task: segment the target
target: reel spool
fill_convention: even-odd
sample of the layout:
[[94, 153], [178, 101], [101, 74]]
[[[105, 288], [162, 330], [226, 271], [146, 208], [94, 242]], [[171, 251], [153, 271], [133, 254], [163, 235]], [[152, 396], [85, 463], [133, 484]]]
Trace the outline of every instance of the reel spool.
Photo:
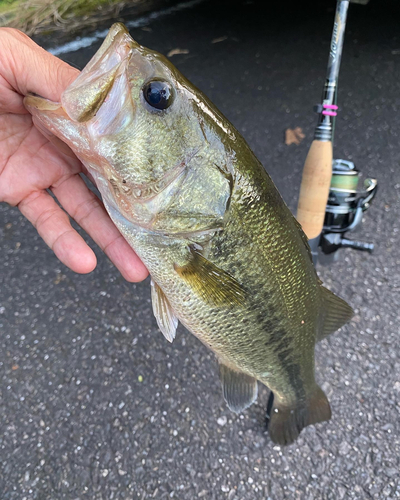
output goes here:
[[372, 252], [374, 247], [373, 243], [351, 240], [344, 237], [346, 232], [354, 230], [362, 221], [362, 214], [369, 208], [370, 204], [375, 196], [378, 188], [377, 180], [369, 178], [364, 181], [363, 190], [358, 191], [358, 186], [360, 178], [360, 172], [355, 166], [353, 162], [339, 159], [333, 160], [332, 171], [332, 177], [322, 234], [319, 243], [319, 254], [330, 255], [329, 259], [320, 259], [321, 263], [328, 261], [332, 261], [335, 252], [340, 248], [346, 247], [368, 252]]

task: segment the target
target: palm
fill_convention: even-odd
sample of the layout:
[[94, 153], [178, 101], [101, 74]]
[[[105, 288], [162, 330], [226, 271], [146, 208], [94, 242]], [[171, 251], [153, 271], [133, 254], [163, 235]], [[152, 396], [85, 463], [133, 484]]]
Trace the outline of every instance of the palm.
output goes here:
[[38, 195], [42, 191], [55, 186], [63, 177], [77, 174], [81, 170], [80, 163], [77, 159], [68, 158], [56, 151], [53, 145], [33, 125], [31, 115], [19, 115], [5, 114], [0, 117], [0, 185], [1, 193], [7, 202], [16, 205], [29, 202], [32, 196]]
[[79, 175], [84, 169], [81, 163], [71, 152], [69, 156], [60, 152], [34, 125], [30, 114], [14, 114], [6, 113], [0, 115], [0, 200], [18, 206], [21, 211], [34, 225], [47, 244], [51, 247], [59, 259], [76, 272], [89, 272], [96, 266], [96, 259], [93, 252], [70, 224], [68, 215], [58, 205], [46, 190], [50, 189], [63, 207], [92, 237], [106, 253], [127, 279], [134, 281], [145, 278], [146, 270], [113, 225], [105, 211], [101, 202], [87, 187]]

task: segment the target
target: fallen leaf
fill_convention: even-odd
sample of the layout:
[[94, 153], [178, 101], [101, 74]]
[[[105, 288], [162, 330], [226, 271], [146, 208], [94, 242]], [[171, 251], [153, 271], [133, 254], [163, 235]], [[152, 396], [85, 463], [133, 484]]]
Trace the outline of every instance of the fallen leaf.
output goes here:
[[295, 127], [297, 128], [293, 129], [288, 128], [285, 132], [285, 144], [288, 145], [294, 144], [299, 145], [301, 142], [305, 137], [305, 135], [300, 127]]
[[188, 54], [190, 50], [186, 49], [175, 48], [175, 49], [170, 50], [167, 55], [167, 57], [171, 57], [175, 55], [184, 54]]
[[59, 273], [58, 272], [54, 281], [54, 284], [57, 285], [61, 283], [62, 281], [66, 279], [66, 275]]
[[19, 367], [19, 365], [15, 365], [17, 364], [13, 365], [12, 366], [12, 370], [14, 371], [18, 369]]
[[213, 39], [211, 43], [218, 43], [224, 41], [228, 39], [228, 36], [224, 36], [220, 37]]

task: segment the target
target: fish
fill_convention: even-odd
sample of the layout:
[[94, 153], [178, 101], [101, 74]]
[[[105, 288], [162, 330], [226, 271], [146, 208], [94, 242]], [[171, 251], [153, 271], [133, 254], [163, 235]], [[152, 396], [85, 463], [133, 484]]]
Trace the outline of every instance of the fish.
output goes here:
[[153, 311], [159, 328], [167, 341], [173, 342], [179, 322], [216, 354], [223, 396], [230, 410], [239, 414], [257, 400], [258, 381], [270, 389], [267, 414], [269, 435], [273, 442], [282, 445], [293, 443], [304, 427], [331, 419], [331, 410], [327, 397], [315, 379], [315, 344], [344, 325], [354, 314], [349, 305], [322, 285], [313, 265], [307, 238], [264, 168], [240, 134], [208, 98], [179, 72], [166, 57], [135, 42], [121, 23], [112, 26], [102, 45], [73, 83], [63, 92], [59, 103], [34, 95], [25, 96], [24, 104], [37, 122], [69, 146], [86, 167], [101, 194], [103, 202], [113, 222], [147, 267], [151, 276], [151, 295]]

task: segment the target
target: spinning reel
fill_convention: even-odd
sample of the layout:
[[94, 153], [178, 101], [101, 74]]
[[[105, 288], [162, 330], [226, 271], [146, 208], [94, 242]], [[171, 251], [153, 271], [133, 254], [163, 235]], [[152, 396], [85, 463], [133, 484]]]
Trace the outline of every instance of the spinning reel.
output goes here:
[[[323, 228], [319, 242], [320, 263], [329, 262], [336, 259], [336, 251], [340, 248], [351, 248], [362, 251], [372, 252], [375, 246], [371, 243], [346, 238], [346, 233], [353, 231], [361, 224], [363, 214], [369, 207], [377, 192], [378, 184], [376, 179], [368, 178], [364, 180], [363, 187], [359, 192], [358, 188], [360, 177], [360, 172], [355, 166], [353, 162], [342, 160], [333, 160], [332, 171], [332, 176], [325, 216]], [[329, 258], [323, 257], [321, 253]]]

